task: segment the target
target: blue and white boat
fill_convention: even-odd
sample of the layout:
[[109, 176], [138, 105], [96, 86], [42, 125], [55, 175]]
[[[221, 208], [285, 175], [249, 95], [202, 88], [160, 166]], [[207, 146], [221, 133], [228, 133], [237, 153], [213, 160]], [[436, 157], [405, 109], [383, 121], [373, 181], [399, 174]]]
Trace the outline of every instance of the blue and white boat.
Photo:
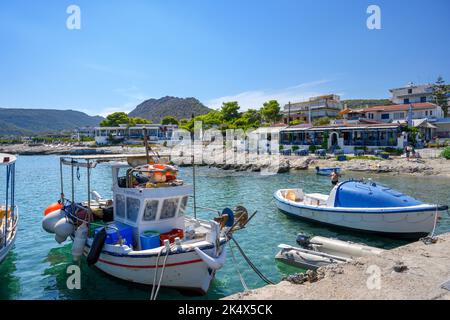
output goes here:
[[329, 168], [324, 168], [316, 167], [316, 174], [320, 175], [329, 176], [330, 176], [333, 171], [336, 170], [336, 171], [339, 175], [341, 172], [341, 168], [337, 167]]
[[282, 189], [275, 192], [274, 196], [278, 208], [287, 214], [312, 221], [343, 228], [404, 238], [417, 238], [425, 236], [433, 232], [440, 215], [440, 211], [448, 210], [448, 206], [442, 206], [434, 204], [427, 204], [385, 186], [380, 185], [370, 181], [355, 181], [351, 180], [340, 183], [333, 188], [329, 195], [317, 193], [304, 193], [302, 189]]

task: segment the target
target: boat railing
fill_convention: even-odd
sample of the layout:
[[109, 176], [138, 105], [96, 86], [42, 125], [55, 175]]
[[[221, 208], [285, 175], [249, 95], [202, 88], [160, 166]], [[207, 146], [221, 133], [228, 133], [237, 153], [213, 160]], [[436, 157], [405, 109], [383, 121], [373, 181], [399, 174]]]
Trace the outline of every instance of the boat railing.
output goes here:
[[[18, 214], [17, 216], [18, 209], [17, 205], [13, 205], [13, 210], [9, 211], [12, 213], [8, 214], [8, 209], [12, 208], [9, 205], [7, 209], [5, 206], [5, 212], [4, 217], [2, 217], [0, 225], [3, 226], [1, 227], [7, 226], [5, 237], [7, 240], [9, 232], [10, 234], [14, 233], [17, 227], [18, 221]], [[0, 239], [0, 248], [7, 246], [7, 241], [4, 241], [4, 239]], [[13, 224], [10, 226], [8, 226], [8, 216], [10, 216]]]

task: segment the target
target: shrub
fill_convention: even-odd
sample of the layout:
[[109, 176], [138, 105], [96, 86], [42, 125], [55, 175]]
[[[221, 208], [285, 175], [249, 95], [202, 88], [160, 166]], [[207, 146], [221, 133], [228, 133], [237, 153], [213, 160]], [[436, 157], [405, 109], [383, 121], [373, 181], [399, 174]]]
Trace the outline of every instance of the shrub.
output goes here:
[[450, 147], [447, 147], [441, 152], [441, 156], [446, 159], [449, 160], [450, 158]]
[[317, 147], [314, 145], [310, 145], [309, 148], [309, 152], [313, 153], [316, 151]]
[[292, 148], [292, 152], [293, 150], [294, 152], [298, 150], [299, 148], [299, 146], [293, 146]]

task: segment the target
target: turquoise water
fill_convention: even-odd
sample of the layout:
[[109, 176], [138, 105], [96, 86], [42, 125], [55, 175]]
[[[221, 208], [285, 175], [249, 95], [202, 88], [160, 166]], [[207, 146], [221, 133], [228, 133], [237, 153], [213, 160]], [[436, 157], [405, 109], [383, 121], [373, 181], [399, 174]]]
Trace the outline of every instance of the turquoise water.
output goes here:
[[[44, 208], [59, 199], [59, 158], [54, 156], [20, 156], [17, 164], [16, 185], [17, 183], [16, 202], [20, 208], [20, 216], [19, 231], [15, 246], [0, 268], [0, 299], [148, 299], [150, 295], [150, 288], [132, 285], [108, 276], [94, 268], [89, 268], [83, 260], [81, 264], [82, 275], [81, 282], [82, 290], [69, 290], [66, 285], [67, 267], [72, 264], [70, 241], [58, 246], [53, 237], [41, 229], [41, 221]], [[276, 263], [274, 259], [279, 242], [295, 245], [296, 236], [299, 232], [361, 242], [380, 247], [390, 248], [406, 243], [401, 241], [343, 231], [303, 222], [286, 216], [277, 210], [271, 196], [276, 189], [290, 187], [302, 187], [308, 192], [329, 192], [331, 188], [327, 177], [320, 177], [311, 172], [302, 171], [272, 176], [263, 176], [258, 173], [229, 172], [211, 168], [197, 168], [197, 205], [221, 209], [227, 206], [233, 207], [238, 204], [244, 204], [251, 212], [257, 210], [258, 212], [247, 228], [236, 233], [236, 237], [247, 254], [266, 276], [277, 282], [285, 275], [296, 271], [295, 269]], [[428, 202], [450, 204], [450, 180], [441, 178], [401, 177], [361, 174], [347, 174], [346, 178], [372, 177], [376, 181], [386, 184], [405, 193]], [[207, 296], [203, 297], [186, 297], [173, 290], [161, 288], [160, 299], [217, 299], [243, 290], [229, 253], [226, 265], [218, 273]], [[93, 188], [106, 198], [111, 195], [110, 181], [111, 169], [104, 163], [93, 170]], [[239, 268], [250, 289], [265, 285], [248, 267], [241, 257], [237, 256]], [[85, 172], [81, 169], [79, 182], [76, 189], [76, 199], [81, 200], [85, 199], [86, 177]], [[437, 233], [450, 232], [450, 219], [446, 214], [437, 229]], [[188, 182], [192, 181], [192, 172], [190, 168], [181, 168], [181, 176]], [[213, 213], [199, 211], [198, 215], [204, 218], [213, 218]], [[69, 197], [69, 179], [66, 178], [65, 191]], [[3, 196], [4, 182], [0, 181], [0, 192]], [[71, 173], [67, 167], [64, 175], [69, 178]]]

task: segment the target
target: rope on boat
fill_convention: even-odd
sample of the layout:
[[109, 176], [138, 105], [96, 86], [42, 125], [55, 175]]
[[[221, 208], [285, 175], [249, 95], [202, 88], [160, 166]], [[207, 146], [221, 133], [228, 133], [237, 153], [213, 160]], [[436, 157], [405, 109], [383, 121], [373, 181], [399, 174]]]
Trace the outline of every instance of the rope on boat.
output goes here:
[[243, 277], [238, 267], [235, 256], [233, 250], [233, 249], [230, 242], [228, 242], [232, 258], [233, 262], [233, 263], [238, 274], [242, 285], [243, 285], [244, 291], [248, 291], [249, 289], [245, 282]]
[[[168, 250], [165, 246], [158, 252], [155, 269], [151, 293], [150, 300], [156, 300], [156, 299], [158, 295], [164, 273], [167, 260], [168, 257], [172, 247], [173, 247], [173, 243]], [[166, 250], [166, 254], [163, 262], [162, 269], [158, 282], [157, 286], [156, 284], [156, 280], [158, 271], [160, 257], [165, 248]]]
[[263, 274], [252, 262], [244, 252], [240, 246], [237, 242], [232, 235], [230, 235], [230, 239], [233, 240], [233, 241], [241, 254], [247, 263], [255, 272], [262, 280], [268, 284], [275, 284]]
[[438, 211], [438, 206], [436, 206], [435, 216], [434, 219], [434, 223], [432, 231], [429, 236], [424, 237], [420, 239], [423, 243], [427, 245], [429, 244], [433, 244], [437, 242], [437, 239], [434, 234], [435, 234], [435, 230], [437, 225]]

